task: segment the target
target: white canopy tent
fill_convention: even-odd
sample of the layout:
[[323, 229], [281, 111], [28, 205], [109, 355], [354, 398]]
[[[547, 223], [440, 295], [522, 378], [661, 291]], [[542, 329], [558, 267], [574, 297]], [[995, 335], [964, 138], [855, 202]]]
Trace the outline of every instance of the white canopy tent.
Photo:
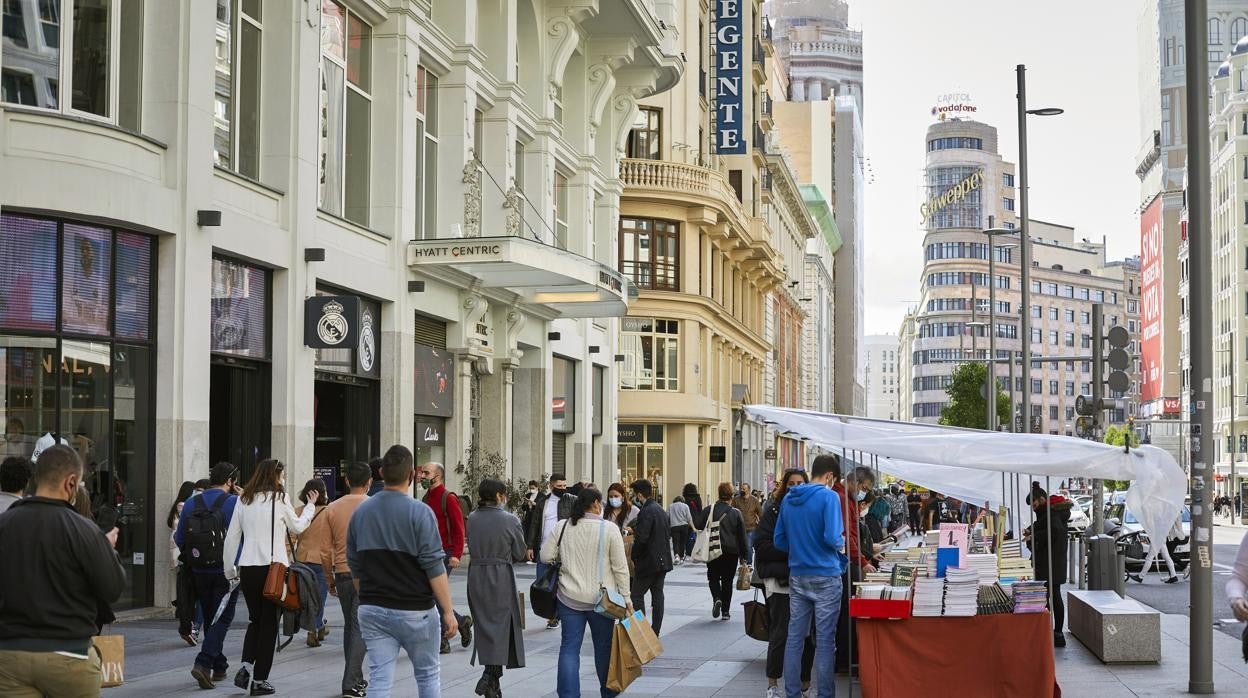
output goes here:
[[1018, 482], [1021, 495], [1003, 491], [1001, 473], [1024, 474], [1036, 479], [1046, 477], [1132, 480], [1126, 504], [1148, 531], [1168, 531], [1182, 509], [1187, 489], [1187, 477], [1172, 456], [1157, 447], [1143, 446], [1130, 449], [1062, 436], [993, 432], [926, 424], [879, 420], [751, 404], [744, 409], [751, 418], [770, 424], [780, 432], [791, 432], [830, 452], [849, 450], [877, 456], [879, 470], [971, 503], [1021, 501], [1031, 483]]

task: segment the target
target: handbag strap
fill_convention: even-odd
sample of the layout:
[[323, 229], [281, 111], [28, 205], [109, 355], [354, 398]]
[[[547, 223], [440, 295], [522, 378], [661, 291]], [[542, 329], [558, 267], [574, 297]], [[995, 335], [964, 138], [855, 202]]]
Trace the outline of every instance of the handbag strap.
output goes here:
[[270, 562], [275, 561], [275, 514], [276, 498], [274, 493], [270, 492], [271, 500], [271, 528], [270, 539], [271, 549]]
[[599, 540], [599, 571], [598, 580], [600, 589], [604, 589], [605, 561], [605, 532], [607, 523], [604, 519], [600, 527]]
[[556, 545], [556, 556], [555, 560], [561, 560], [561, 547], [562, 539], [568, 527], [568, 520], [563, 520], [563, 526], [560, 530]]

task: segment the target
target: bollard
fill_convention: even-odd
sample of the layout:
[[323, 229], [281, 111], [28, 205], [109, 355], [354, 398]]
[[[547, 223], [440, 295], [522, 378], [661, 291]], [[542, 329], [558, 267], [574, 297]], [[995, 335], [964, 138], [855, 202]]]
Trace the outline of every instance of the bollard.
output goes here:
[[1125, 598], [1126, 562], [1126, 557], [1124, 552], [1120, 550], [1115, 553], [1116, 565], [1116, 573], [1113, 588], [1119, 596]]
[[1086, 576], [1087, 568], [1087, 545], [1085, 537], [1080, 537], [1078, 541], [1078, 556], [1077, 560], [1078, 572], [1078, 588], [1082, 590], [1087, 588], [1087, 580]]
[[1115, 560], [1117, 546], [1113, 537], [1105, 534], [1088, 537], [1087, 588], [1091, 590], [1105, 590], [1116, 589], [1115, 582], [1115, 577], [1121, 578], [1119, 571], [1120, 563]]

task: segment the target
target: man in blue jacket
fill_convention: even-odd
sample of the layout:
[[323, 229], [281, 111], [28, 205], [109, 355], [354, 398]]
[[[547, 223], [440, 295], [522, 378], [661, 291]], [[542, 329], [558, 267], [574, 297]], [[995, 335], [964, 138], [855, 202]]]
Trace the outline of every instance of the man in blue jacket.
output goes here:
[[[182, 564], [192, 572], [196, 600], [205, 623], [203, 644], [197, 656], [191, 673], [202, 689], [213, 689], [216, 683], [227, 678], [228, 662], [223, 652], [224, 641], [235, 612], [238, 589], [231, 590], [223, 571], [224, 536], [229, 527], [237, 499], [235, 488], [238, 472], [232, 464], [221, 462], [210, 469], [210, 488], [188, 499], [184, 505], [173, 538], [180, 551]], [[228, 593], [230, 599], [216, 624], [212, 622], [218, 608]]]
[[801, 694], [801, 660], [805, 641], [814, 616], [816, 653], [815, 661], [819, 698], [833, 698], [835, 694], [835, 675], [836, 631], [846, 565], [844, 523], [839, 497], [830, 489], [840, 471], [839, 458], [834, 455], [822, 455], [814, 459], [811, 470], [811, 482], [789, 490], [783, 501], [774, 532], [774, 547], [789, 554], [790, 621], [784, 660], [785, 693], [788, 698], [799, 698]]

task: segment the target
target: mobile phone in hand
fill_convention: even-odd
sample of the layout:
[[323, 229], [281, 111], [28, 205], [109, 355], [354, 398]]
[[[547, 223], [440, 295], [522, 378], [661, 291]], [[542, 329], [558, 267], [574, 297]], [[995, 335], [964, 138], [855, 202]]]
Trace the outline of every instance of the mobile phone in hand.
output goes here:
[[102, 506], [96, 514], [96, 522], [102, 532], [107, 533], [117, 526], [118, 515], [116, 510], [110, 506]]

